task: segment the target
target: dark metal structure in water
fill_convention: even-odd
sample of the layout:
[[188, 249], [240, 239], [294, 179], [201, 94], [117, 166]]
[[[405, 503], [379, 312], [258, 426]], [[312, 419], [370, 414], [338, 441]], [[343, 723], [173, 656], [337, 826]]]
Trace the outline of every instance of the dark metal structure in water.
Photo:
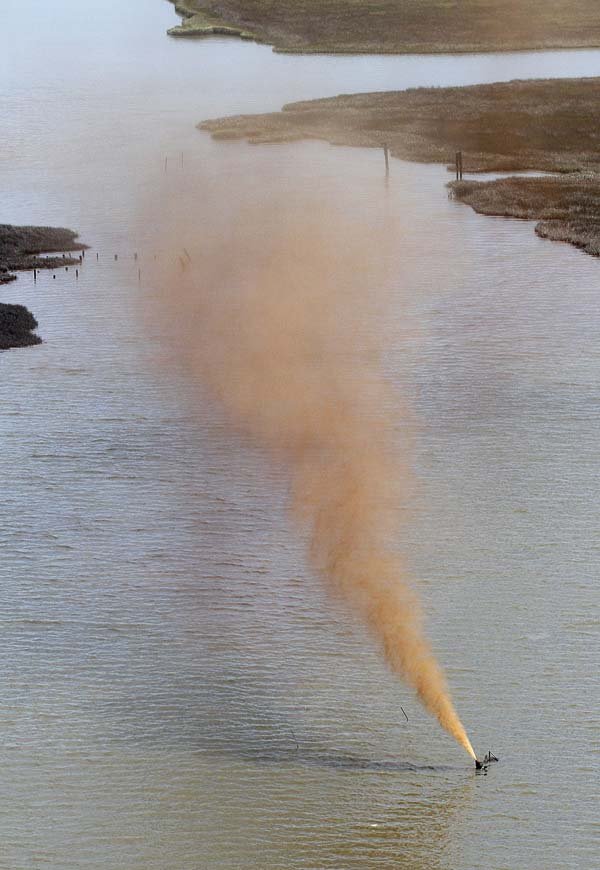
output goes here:
[[499, 759], [489, 751], [488, 751], [483, 760], [475, 759], [476, 770], [481, 771], [486, 771], [490, 763], [497, 762]]

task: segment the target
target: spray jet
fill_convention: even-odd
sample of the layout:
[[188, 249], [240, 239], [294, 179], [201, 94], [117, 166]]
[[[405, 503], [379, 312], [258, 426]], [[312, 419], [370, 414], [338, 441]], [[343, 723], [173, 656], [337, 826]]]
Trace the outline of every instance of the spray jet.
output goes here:
[[[336, 212], [328, 216], [326, 208], [294, 211], [277, 200], [239, 215], [235, 225], [227, 224], [223, 233], [204, 227], [202, 256], [187, 256], [185, 269], [176, 267], [160, 281], [168, 318], [177, 318], [177, 351], [223, 406], [233, 425], [288, 462], [292, 486], [292, 512], [308, 533], [310, 562], [334, 592], [360, 613], [381, 647], [389, 667], [413, 688], [425, 708], [477, 763], [477, 758], [452, 701], [447, 682], [425, 633], [421, 603], [411, 581], [406, 561], [392, 544], [412, 480], [408, 438], [398, 445], [393, 410], [399, 407], [398, 396], [391, 392], [380, 362], [381, 321], [372, 318], [376, 306], [369, 288], [380, 286], [373, 260], [365, 259], [365, 227], [345, 225]], [[194, 272], [195, 261], [202, 262], [202, 273]]]

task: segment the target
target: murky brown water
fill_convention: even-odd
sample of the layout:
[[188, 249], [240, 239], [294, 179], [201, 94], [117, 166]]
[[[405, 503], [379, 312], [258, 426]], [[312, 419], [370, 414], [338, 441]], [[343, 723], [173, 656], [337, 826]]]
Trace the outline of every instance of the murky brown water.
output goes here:
[[[213, 143], [193, 127], [202, 118], [231, 112], [276, 109], [285, 101], [342, 92], [549, 75], [599, 74], [600, 52], [441, 58], [292, 58], [236, 42], [184, 43], [163, 36], [174, 15], [165, 2], [39, 4], [4, 0], [0, 15], [1, 221], [75, 226], [92, 247], [81, 274], [25, 276], [2, 290], [2, 299], [27, 303], [39, 318], [44, 346], [1, 354], [2, 612], [0, 755], [3, 772], [0, 867], [10, 870], [37, 868], [444, 868], [454, 870], [593, 868], [598, 864], [598, 694], [597, 543], [599, 263], [573, 250], [536, 239], [532, 225], [480, 217], [445, 197], [443, 168], [393, 163], [386, 187], [380, 153], [314, 144], [261, 148]], [[171, 361], [162, 326], [142, 316], [154, 254], [143, 211], [156, 202], [205, 226], [226, 226], [240, 207], [257, 201], [266, 171], [292, 203], [330, 197], [344, 212], [361, 215], [371, 245], [386, 234], [396, 240], [389, 264], [392, 279], [377, 301], [385, 318], [386, 371], [421, 420], [415, 460], [421, 480], [420, 511], [405, 540], [430, 616], [430, 634], [447, 671], [459, 710], [478, 750], [491, 746], [502, 759], [487, 777], [475, 777], [467, 759], [387, 672], [362, 627], [328, 599], [306, 566], [303, 543], [285, 516], [287, 472], [230, 431], [214, 407], [192, 403], [193, 386]]]

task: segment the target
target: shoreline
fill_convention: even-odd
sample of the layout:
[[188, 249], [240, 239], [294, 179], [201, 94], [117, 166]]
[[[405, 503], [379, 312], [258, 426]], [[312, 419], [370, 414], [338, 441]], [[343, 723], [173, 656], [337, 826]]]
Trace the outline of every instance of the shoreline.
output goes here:
[[522, 220], [536, 221], [534, 231], [540, 238], [568, 243], [591, 256], [600, 257], [600, 174], [569, 174], [557, 179], [545, 177], [518, 179], [513, 177], [483, 182], [469, 180], [453, 181], [447, 185], [453, 198], [471, 207], [478, 214]]
[[[579, 9], [558, 15], [549, 13], [541, 0], [525, 0], [517, 5], [509, 0], [496, 0], [489, 12], [499, 20], [515, 18], [514, 23], [499, 29], [475, 0], [466, 0], [459, 15], [455, 4], [440, 4], [430, 0], [410, 1], [401, 6], [391, 0], [357, 5], [353, 0], [330, 0], [325, 12], [318, 0], [305, 0], [300, 11], [293, 0], [280, 0], [275, 10], [263, 0], [170, 0], [182, 21], [166, 31], [173, 38], [203, 39], [213, 35], [230, 36], [270, 46], [275, 53], [304, 55], [317, 54], [349, 55], [482, 54], [541, 51], [594, 49], [600, 47], [600, 21], [592, 0], [575, 0]], [[444, 34], [438, 39], [431, 39], [431, 33]], [[471, 35], [465, 40], [465, 30]]]
[[[33, 226], [17, 226], [6, 224], [0, 224], [0, 285], [4, 285], [17, 279], [13, 271], [44, 269], [56, 269], [79, 264], [81, 258], [65, 257], [40, 258], [38, 254], [74, 251], [84, 251], [88, 246], [77, 241], [78, 233], [65, 228], [60, 228]], [[38, 326], [37, 321], [32, 313], [23, 305], [0, 302], [0, 351], [12, 348], [31, 346], [40, 344], [43, 340], [33, 332]]]
[[76, 240], [79, 234], [71, 229], [36, 226], [18, 226], [7, 224], [0, 224], [0, 284], [5, 284], [16, 279], [15, 271], [58, 268], [68, 265], [75, 265], [79, 263], [79, 258], [67, 257], [38, 257], [39, 254], [80, 251], [86, 250], [88, 246]]
[[465, 173], [537, 171], [556, 174], [542, 178], [517, 176], [489, 181], [464, 180], [448, 183], [452, 196], [483, 214], [537, 220], [536, 232], [543, 238], [566, 241], [594, 256], [600, 256], [600, 152], [597, 148], [597, 106], [600, 102], [600, 77], [575, 79], [544, 79], [448, 88], [426, 88], [347, 95], [288, 104], [278, 113], [233, 116], [205, 121], [196, 126], [219, 140], [244, 140], [252, 144], [285, 143], [315, 138], [336, 145], [389, 149], [391, 155], [411, 162], [453, 164], [456, 152], [462, 152]]
[[[299, 49], [272, 46], [273, 51], [278, 54], [311, 55], [361, 56], [366, 55], [399, 56], [434, 55], [443, 56], [454, 55], [530, 53], [536, 53], [562, 51], [580, 51], [600, 49], [600, 41], [592, 43], [567, 44], [563, 42], [556, 44], [532, 45], [525, 46], [517, 45], [487, 47], [477, 46], [466, 47], [416, 46], [409, 46], [396, 50], [361, 48], [352, 49], [319, 47]], [[257, 44], [270, 45], [256, 39]]]

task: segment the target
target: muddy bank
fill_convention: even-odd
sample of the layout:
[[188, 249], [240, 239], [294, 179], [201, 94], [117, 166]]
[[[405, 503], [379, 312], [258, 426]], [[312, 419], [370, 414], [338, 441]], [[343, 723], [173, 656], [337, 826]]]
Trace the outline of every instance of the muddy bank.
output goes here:
[[33, 226], [17, 226], [0, 224], [0, 283], [6, 283], [16, 277], [10, 273], [15, 270], [42, 269], [50, 269], [80, 262], [72, 257], [38, 257], [39, 254], [76, 251], [84, 250], [87, 246], [77, 241], [77, 233], [69, 229]]
[[414, 89], [406, 91], [350, 95], [289, 104], [279, 113], [239, 116], [206, 121], [197, 126], [219, 139], [245, 139], [251, 143], [286, 142], [316, 138], [340, 145], [381, 148], [386, 143], [394, 157], [412, 161], [452, 164], [456, 150], [462, 151], [465, 172], [534, 170], [559, 173], [559, 177], [538, 179], [516, 177], [492, 182], [470, 181], [451, 185], [453, 195], [483, 213], [540, 220], [536, 231], [544, 237], [568, 241], [595, 255], [600, 249], [600, 209], [599, 188], [600, 152], [598, 148], [597, 107], [600, 103], [600, 78], [520, 81], [467, 87]]
[[249, 38], [272, 45], [276, 51], [302, 53], [445, 53], [592, 47], [600, 45], [600, 22], [597, 0], [573, 0], [569, 3], [551, 3], [546, 0], [464, 0], [460, 2], [443, 2], [439, 0], [314, 0], [279, 0], [275, 3], [270, 0], [172, 0], [183, 19], [183, 24], [168, 31], [173, 36], [206, 36], [212, 33], [225, 33]]
[[41, 343], [41, 338], [33, 333], [38, 324], [34, 316], [25, 306], [13, 304], [0, 303], [0, 350], [5, 350], [11, 348], [30, 346]]

